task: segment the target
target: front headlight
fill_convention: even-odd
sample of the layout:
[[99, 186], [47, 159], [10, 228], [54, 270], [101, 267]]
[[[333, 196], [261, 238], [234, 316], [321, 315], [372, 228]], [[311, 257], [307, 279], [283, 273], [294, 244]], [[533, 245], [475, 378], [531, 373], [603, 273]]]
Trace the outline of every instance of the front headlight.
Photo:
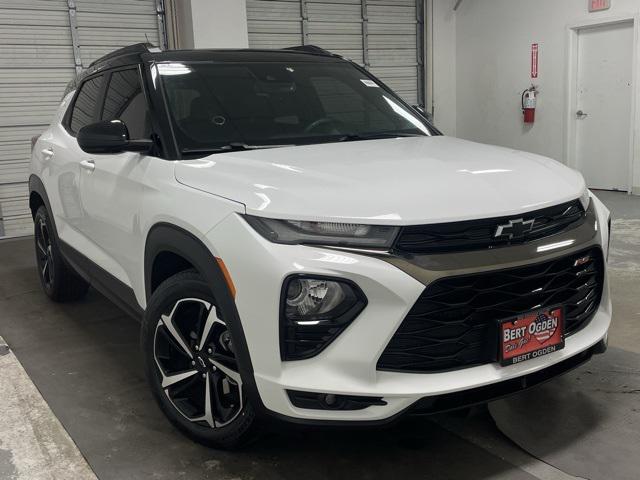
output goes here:
[[271, 219], [246, 215], [244, 217], [251, 226], [265, 238], [275, 243], [288, 244], [315, 244], [367, 248], [390, 248], [399, 232], [399, 227], [349, 223], [304, 221]]
[[285, 361], [306, 359], [318, 354], [339, 336], [365, 308], [367, 301], [365, 295], [356, 284], [345, 279], [309, 275], [293, 275], [284, 280], [282, 289], [280, 323], [281, 358]]

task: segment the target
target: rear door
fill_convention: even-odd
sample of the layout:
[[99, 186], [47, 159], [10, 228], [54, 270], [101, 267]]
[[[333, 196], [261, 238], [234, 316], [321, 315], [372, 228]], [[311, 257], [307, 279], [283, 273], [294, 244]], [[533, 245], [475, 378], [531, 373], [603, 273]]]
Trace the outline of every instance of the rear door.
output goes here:
[[97, 75], [86, 80], [80, 85], [79, 90], [61, 124], [54, 125], [51, 130], [42, 136], [38, 144], [39, 152], [43, 167], [42, 178], [48, 194], [60, 239], [80, 252], [91, 251], [91, 245], [83, 234], [85, 219], [84, 210], [79, 192], [81, 164], [87, 155], [80, 149], [75, 138], [78, 130], [96, 120], [103, 87], [104, 75]]

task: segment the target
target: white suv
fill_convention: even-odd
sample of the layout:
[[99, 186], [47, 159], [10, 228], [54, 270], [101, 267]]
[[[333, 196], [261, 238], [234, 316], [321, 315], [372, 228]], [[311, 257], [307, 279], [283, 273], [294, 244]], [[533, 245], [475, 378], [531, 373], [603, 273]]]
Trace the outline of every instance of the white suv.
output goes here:
[[605, 349], [611, 311], [605, 266], [609, 240], [609, 211], [587, 190], [580, 174], [546, 157], [444, 137], [421, 115], [362, 67], [320, 49], [155, 51], [136, 44], [103, 57], [71, 84], [50, 127], [34, 141], [30, 185], [38, 269], [45, 292], [56, 302], [81, 298], [91, 284], [142, 323], [142, 346], [149, 383], [163, 412], [181, 430], [197, 441], [221, 447], [235, 447], [254, 435], [258, 419], [272, 417], [300, 423], [357, 425], [389, 422], [403, 413], [428, 413], [464, 407], [521, 390], [571, 369]]

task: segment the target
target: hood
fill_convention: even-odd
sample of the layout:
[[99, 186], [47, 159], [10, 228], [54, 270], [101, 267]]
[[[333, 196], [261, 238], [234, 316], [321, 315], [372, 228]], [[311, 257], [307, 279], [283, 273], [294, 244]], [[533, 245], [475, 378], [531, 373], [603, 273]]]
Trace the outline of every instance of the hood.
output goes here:
[[331, 220], [376, 224], [399, 225], [434, 223], [517, 214], [576, 199], [584, 192], [585, 184], [581, 175], [556, 161], [533, 154], [443, 136], [387, 139], [311, 145], [215, 154], [202, 159], [176, 162], [175, 177], [182, 184], [245, 204], [247, 214], [274, 218], [308, 220]]

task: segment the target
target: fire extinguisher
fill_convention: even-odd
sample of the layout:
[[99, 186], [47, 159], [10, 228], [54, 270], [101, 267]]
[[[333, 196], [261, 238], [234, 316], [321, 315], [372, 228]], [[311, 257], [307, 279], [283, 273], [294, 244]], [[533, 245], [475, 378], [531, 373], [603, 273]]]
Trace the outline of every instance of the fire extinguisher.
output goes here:
[[532, 85], [531, 87], [527, 89], [522, 92], [521, 102], [524, 119], [524, 123], [530, 124], [534, 123], [535, 118], [536, 100], [536, 96], [539, 92], [538, 93], [537, 87]]

